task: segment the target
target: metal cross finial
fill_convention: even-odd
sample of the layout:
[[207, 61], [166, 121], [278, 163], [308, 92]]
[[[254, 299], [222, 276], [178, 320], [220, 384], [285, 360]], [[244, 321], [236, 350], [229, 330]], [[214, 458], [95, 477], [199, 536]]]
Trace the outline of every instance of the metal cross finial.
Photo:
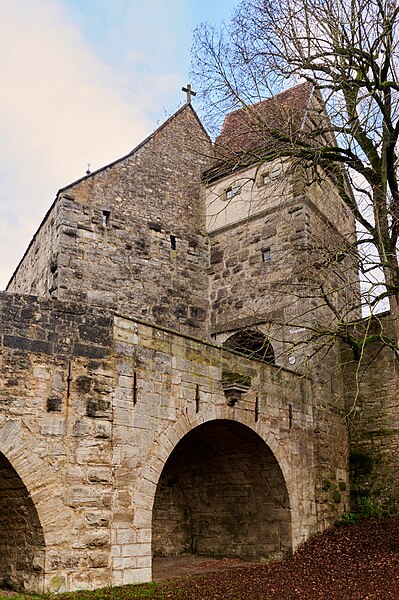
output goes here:
[[88, 162], [87, 167], [86, 173], [87, 175], [91, 174], [91, 169], [90, 171], [91, 164], [89, 163]]
[[196, 96], [197, 92], [194, 92], [191, 87], [191, 84], [187, 84], [187, 87], [182, 87], [182, 91], [186, 92], [187, 96], [187, 103], [190, 104], [191, 104], [191, 98], [192, 96]]

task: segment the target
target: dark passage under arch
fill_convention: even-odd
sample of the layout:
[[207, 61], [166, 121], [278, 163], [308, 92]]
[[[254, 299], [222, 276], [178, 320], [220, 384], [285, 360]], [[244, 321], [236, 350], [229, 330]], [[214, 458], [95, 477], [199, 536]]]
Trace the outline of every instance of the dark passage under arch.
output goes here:
[[271, 450], [258, 435], [249, 428], [236, 422], [227, 420], [215, 420], [197, 427], [182, 439], [171, 454], [165, 465], [158, 484], [153, 509], [153, 557], [161, 557], [188, 554], [221, 557], [231, 556], [249, 560], [260, 560], [272, 557], [281, 557], [291, 553], [291, 524], [288, 493], [281, 470]]
[[234, 350], [251, 358], [255, 358], [270, 364], [275, 364], [275, 354], [272, 345], [267, 337], [262, 332], [257, 329], [243, 329], [230, 336], [223, 344], [224, 347]]
[[36, 509], [27, 489], [19, 476], [11, 464], [4, 455], [0, 453], [0, 587], [6, 587], [19, 590], [43, 590], [45, 542], [42, 529]]

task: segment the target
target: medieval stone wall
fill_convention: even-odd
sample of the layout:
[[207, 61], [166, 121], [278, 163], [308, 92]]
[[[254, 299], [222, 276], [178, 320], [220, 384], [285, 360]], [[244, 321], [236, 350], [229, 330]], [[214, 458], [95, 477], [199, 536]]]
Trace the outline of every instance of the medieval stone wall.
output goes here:
[[[351, 352], [347, 347], [343, 347], [342, 360], [345, 376], [346, 404], [346, 413], [349, 425], [350, 437], [350, 461], [352, 504], [353, 511], [362, 510], [365, 502], [371, 501], [372, 509], [382, 510], [386, 514], [399, 515], [399, 376], [398, 361], [393, 351], [377, 341], [365, 347], [361, 362], [355, 361]], [[367, 335], [379, 335], [383, 329], [385, 337], [394, 332], [388, 313], [377, 317], [369, 323], [358, 324], [359, 336], [366, 334], [365, 326], [368, 326]]]
[[[236, 177], [236, 181], [247, 181], [230, 202], [223, 201], [223, 191], [226, 185], [232, 186], [232, 175], [207, 187], [207, 203], [210, 246], [210, 278], [211, 330], [219, 343], [224, 341], [225, 333], [257, 323], [271, 339], [274, 348], [277, 364], [304, 370], [308, 367], [308, 357], [314, 355], [314, 344], [300, 344], [309, 336], [305, 326], [314, 327], [317, 322], [334, 329], [337, 320], [336, 313], [330, 310], [323, 299], [324, 292], [343, 320], [358, 317], [360, 313], [347, 310], [357, 302], [359, 291], [357, 265], [357, 257], [349, 245], [354, 239], [354, 222], [327, 180], [324, 187], [314, 183], [306, 187], [305, 179], [285, 165], [280, 178], [256, 189], [252, 194], [248, 187], [255, 188], [257, 179], [268, 166], [263, 164], [258, 174], [254, 168]], [[217, 221], [213, 223], [211, 213], [219, 193]], [[247, 215], [239, 208], [241, 204], [246, 207]], [[337, 363], [331, 362], [329, 369], [334, 369]]]
[[[210, 264], [210, 274], [211, 278], [210, 297], [212, 305], [212, 321], [211, 326], [213, 330], [234, 329], [234, 323], [238, 329], [240, 319], [258, 320], [274, 311], [281, 311], [286, 303], [282, 290], [273, 291], [273, 284], [281, 280], [286, 270], [291, 273], [297, 259], [292, 256], [292, 262], [287, 265], [286, 244], [291, 247], [295, 230], [293, 224], [297, 219], [296, 211], [292, 212], [292, 205], [263, 211], [254, 217], [215, 231], [210, 234], [211, 251]], [[263, 251], [269, 251], [269, 255], [264, 258]]]
[[31, 242], [13, 275], [8, 285], [9, 291], [15, 291], [26, 294], [38, 295], [42, 297], [55, 297], [57, 290], [57, 264], [59, 253], [59, 248], [60, 236], [63, 230], [62, 215], [63, 213], [61, 205], [65, 200], [57, 198]]
[[[242, 218], [239, 210], [234, 210], [234, 203], [240, 203], [239, 194], [226, 209], [228, 225], [213, 228], [209, 234], [211, 247], [210, 270], [211, 328], [215, 340], [222, 344], [237, 329], [256, 326], [272, 343], [276, 363], [303, 373], [310, 374], [314, 382], [313, 411], [315, 434], [314, 442], [317, 468], [316, 498], [319, 523], [329, 524], [333, 514], [337, 517], [349, 506], [347, 499], [349, 485], [347, 476], [348, 444], [346, 427], [344, 419], [345, 409], [344, 394], [339, 354], [334, 343], [334, 329], [340, 323], [322, 299], [321, 284], [343, 319], [355, 316], [347, 310], [358, 297], [357, 257], [350, 254], [342, 259], [341, 254], [353, 238], [353, 218], [348, 215], [342, 202], [328, 185], [324, 188], [314, 182], [303, 195], [305, 181], [298, 179], [298, 173], [291, 184], [288, 171], [285, 183], [280, 183], [278, 195], [274, 198], [272, 185], [260, 186], [264, 194], [262, 207], [261, 197], [252, 214]], [[207, 192], [214, 195], [233, 181], [231, 176], [209, 188]], [[333, 335], [314, 336], [312, 332], [330, 328]], [[289, 197], [289, 189], [299, 195]], [[220, 213], [218, 224], [224, 221]], [[267, 261], [263, 254], [268, 249]], [[254, 172], [249, 169], [248, 178]]]
[[33, 293], [112, 307], [126, 314], [141, 316], [152, 322], [198, 334], [205, 332], [208, 308], [207, 281], [208, 248], [205, 233], [205, 213], [200, 183], [202, 171], [209, 163], [212, 152], [211, 143], [190, 106], [186, 105], [129, 155], [60, 192], [59, 197], [9, 286], [8, 290], [23, 293]]
[[[2, 506], [3, 543], [2, 566], [1, 577], [5, 583], [38, 591], [100, 586], [111, 582], [110, 567], [110, 531], [112, 488], [112, 416], [113, 376], [109, 361], [112, 338], [112, 318], [101, 311], [89, 310], [84, 306], [2, 293], [0, 297], [1, 345], [0, 356], [0, 451], [3, 465], [12, 465], [1, 469], [2, 487], [13, 493], [14, 501]], [[4, 546], [4, 535], [9, 544], [18, 543], [18, 550]]]
[[[1, 328], [0, 379], [0, 487], [13, 490], [12, 510], [0, 515], [8, 539], [16, 539], [20, 551], [18, 558], [12, 547], [2, 547], [10, 559], [3, 562], [0, 577], [13, 586], [56, 591], [151, 580], [152, 554], [176, 553], [187, 547], [207, 555], [240, 555], [250, 558], [285, 555], [303, 542], [312, 533], [326, 527], [345, 506], [345, 496], [331, 509], [330, 491], [322, 497], [317, 490], [322, 488], [321, 474], [324, 469], [345, 480], [344, 461], [333, 452], [334, 412], [320, 402], [320, 391], [309, 378], [250, 359], [193, 338], [135, 320], [120, 317], [88, 305], [3, 293], [0, 298]], [[244, 380], [247, 386], [231, 404], [225, 394], [224, 385]], [[320, 454], [318, 436], [330, 447], [329, 456]], [[181, 539], [170, 530], [174, 522]], [[24, 520], [16, 513], [23, 506]], [[326, 428], [318, 429], [319, 418]]]

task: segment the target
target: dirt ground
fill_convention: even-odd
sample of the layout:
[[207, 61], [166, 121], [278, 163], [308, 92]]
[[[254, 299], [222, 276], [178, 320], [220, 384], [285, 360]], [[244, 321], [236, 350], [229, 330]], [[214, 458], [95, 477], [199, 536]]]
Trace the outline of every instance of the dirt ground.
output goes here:
[[257, 565], [258, 563], [245, 562], [237, 558], [228, 558], [218, 559], [208, 558], [192, 555], [187, 555], [183, 556], [177, 556], [166, 558], [158, 558], [153, 560], [153, 581], [160, 581], [168, 579], [172, 577], [182, 577], [186, 576], [202, 575], [214, 572], [227, 572], [239, 568], [243, 568]]

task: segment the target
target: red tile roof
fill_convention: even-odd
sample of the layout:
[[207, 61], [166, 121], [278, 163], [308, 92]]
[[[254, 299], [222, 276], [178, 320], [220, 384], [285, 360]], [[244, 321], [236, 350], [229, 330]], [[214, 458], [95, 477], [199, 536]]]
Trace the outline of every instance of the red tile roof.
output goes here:
[[258, 103], [233, 112], [226, 116], [221, 133], [215, 141], [215, 148], [216, 164], [205, 174], [206, 178], [220, 176], [233, 168], [249, 165], [277, 152], [282, 145], [286, 146], [290, 139], [297, 135], [301, 129], [313, 91], [313, 87], [310, 83], [306, 82]]

